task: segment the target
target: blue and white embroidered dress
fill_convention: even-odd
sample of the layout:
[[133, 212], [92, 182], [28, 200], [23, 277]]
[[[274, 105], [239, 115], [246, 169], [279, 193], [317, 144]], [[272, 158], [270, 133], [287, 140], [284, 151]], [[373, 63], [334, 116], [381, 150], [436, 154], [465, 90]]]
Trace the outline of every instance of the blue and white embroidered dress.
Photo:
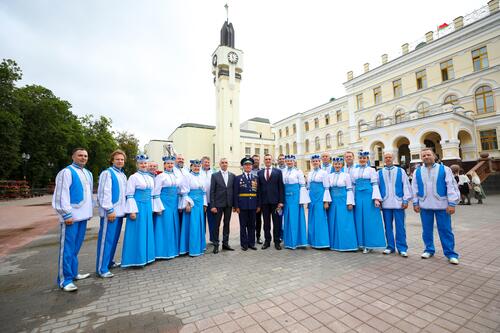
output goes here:
[[295, 249], [298, 247], [305, 247], [308, 245], [307, 238], [305, 213], [304, 211], [303, 204], [309, 203], [310, 199], [305, 186], [305, 179], [302, 171], [294, 167], [291, 168], [287, 167], [283, 173], [283, 180], [285, 187], [284, 218], [283, 237], [284, 247], [291, 249]]
[[318, 168], [312, 170], [308, 175], [308, 183], [310, 202], [308, 206], [308, 242], [311, 247], [316, 248], [328, 248], [329, 246], [328, 228], [327, 213], [324, 207], [324, 202], [330, 202], [331, 200], [329, 191], [328, 172], [322, 169]]

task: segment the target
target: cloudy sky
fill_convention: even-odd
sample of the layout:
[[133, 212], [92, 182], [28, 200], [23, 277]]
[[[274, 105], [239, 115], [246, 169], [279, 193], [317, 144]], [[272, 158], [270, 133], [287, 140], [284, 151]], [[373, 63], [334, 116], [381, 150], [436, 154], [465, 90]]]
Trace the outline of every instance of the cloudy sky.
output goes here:
[[[144, 145], [151, 139], [166, 139], [177, 126], [187, 121], [215, 125], [215, 104], [213, 80], [211, 72], [211, 55], [219, 43], [219, 32], [226, 15], [224, 8], [225, 0], [114, 0], [40, 0], [26, 1], [0, 0], [0, 58], [11, 58], [18, 62], [24, 74], [21, 84], [41, 84], [72, 104], [72, 111], [78, 115], [91, 114], [112, 117], [114, 130], [125, 130], [136, 134]], [[305, 111], [344, 94], [343, 83], [349, 70], [360, 75], [364, 62], [370, 62], [372, 68], [380, 63], [380, 54], [389, 53], [389, 59], [394, 58], [403, 43], [415, 41], [441, 24], [486, 5], [487, 0], [356, 1], [309, 1], [229, 0], [229, 19], [233, 22], [236, 33], [236, 47], [245, 53], [243, 80], [241, 88], [240, 111], [242, 120], [257, 116], [269, 118], [273, 123], [294, 113]]]

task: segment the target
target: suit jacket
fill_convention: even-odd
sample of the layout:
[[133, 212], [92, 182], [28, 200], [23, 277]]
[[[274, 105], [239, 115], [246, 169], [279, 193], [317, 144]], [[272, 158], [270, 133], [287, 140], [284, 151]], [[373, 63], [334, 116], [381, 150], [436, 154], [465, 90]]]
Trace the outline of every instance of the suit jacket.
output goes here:
[[259, 207], [258, 188], [258, 179], [256, 175], [250, 174], [250, 180], [245, 176], [247, 175], [243, 174], [235, 177], [233, 185], [233, 192], [234, 196], [233, 207], [243, 209], [255, 209]]
[[232, 207], [233, 203], [233, 186], [235, 175], [228, 171], [228, 182], [226, 187], [221, 171], [213, 173], [211, 177], [210, 194], [210, 202], [212, 207], [221, 208], [228, 207]]
[[264, 168], [258, 172], [258, 178], [259, 200], [260, 200], [259, 205], [266, 204], [273, 204], [284, 203], [284, 193], [283, 174], [279, 169], [275, 168], [271, 168], [270, 177], [267, 181], [265, 177], [266, 169]]

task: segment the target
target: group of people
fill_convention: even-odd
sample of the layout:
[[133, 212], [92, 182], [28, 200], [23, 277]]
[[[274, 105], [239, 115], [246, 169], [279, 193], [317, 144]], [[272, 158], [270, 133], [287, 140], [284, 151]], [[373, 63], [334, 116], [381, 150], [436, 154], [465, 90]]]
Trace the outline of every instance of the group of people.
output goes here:
[[456, 164], [450, 166], [459, 189], [460, 195], [460, 205], [471, 205], [471, 191], [478, 204], [482, 204], [485, 197], [485, 193], [481, 185], [480, 179], [478, 175], [475, 171], [471, 171], [470, 175], [466, 174], [463, 168]]
[[[279, 155], [277, 167], [273, 167], [273, 157], [269, 154], [264, 155], [264, 167], [260, 168], [259, 156], [246, 157], [241, 160], [242, 174], [237, 176], [228, 170], [228, 159], [222, 158], [219, 162], [219, 171], [213, 172], [209, 156], [190, 161], [190, 168], [185, 168], [182, 154], [163, 157], [163, 172], [157, 172], [146, 155], [136, 155], [137, 171], [127, 179], [123, 169], [127, 157], [123, 151], [117, 150], [110, 155], [111, 166], [100, 174], [97, 192], [100, 226], [97, 243], [96, 272], [100, 278], [114, 277], [110, 270], [115, 267], [142, 267], [159, 259], [171, 259], [184, 254], [194, 257], [204, 254], [207, 248], [206, 233], [213, 246], [212, 252], [217, 255], [220, 245], [220, 227], [223, 222], [222, 250], [235, 251], [229, 244], [230, 221], [233, 212], [238, 213], [240, 228], [240, 244], [242, 251], [257, 250], [256, 244], [262, 244], [263, 251], [274, 243], [275, 249], [294, 249], [308, 247], [341, 251], [361, 251], [365, 254], [379, 248], [385, 254], [398, 253], [403, 257], [408, 257], [405, 224], [405, 211], [412, 199], [414, 209], [421, 217], [425, 249], [421, 256], [425, 259], [434, 256], [433, 228], [435, 219], [444, 254], [452, 264], [459, 264], [458, 255], [454, 249], [454, 237], [451, 226], [451, 217], [460, 199], [458, 187], [450, 168], [435, 162], [434, 151], [425, 148], [421, 153], [423, 164], [414, 171], [411, 185], [405, 171], [393, 163], [393, 153], [384, 153], [385, 166], [378, 171], [369, 166], [369, 153], [358, 151], [358, 164], [354, 163], [355, 153], [348, 151], [343, 156], [331, 158], [328, 153], [310, 156], [311, 169], [307, 176], [296, 167], [295, 155]], [[86, 278], [90, 274], [79, 274], [77, 256], [84, 239], [87, 221], [92, 217], [93, 201], [93, 176], [85, 167], [89, 155], [84, 148], [76, 148], [72, 154], [73, 163], [59, 172], [52, 203], [59, 216], [61, 228], [58, 277], [58, 286], [65, 291], [78, 290], [75, 281]], [[116, 251], [124, 219], [126, 220], [120, 264], [114, 261]], [[260, 237], [263, 228], [264, 242]]]

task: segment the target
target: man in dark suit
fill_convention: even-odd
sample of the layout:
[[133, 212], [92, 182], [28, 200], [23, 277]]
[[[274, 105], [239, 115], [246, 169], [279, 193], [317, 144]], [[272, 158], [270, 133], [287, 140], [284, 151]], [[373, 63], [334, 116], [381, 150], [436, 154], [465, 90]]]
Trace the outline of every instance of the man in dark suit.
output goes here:
[[214, 246], [213, 253], [216, 254], [219, 252], [219, 233], [222, 217], [224, 216], [222, 250], [234, 251], [229, 245], [230, 221], [232, 212], [233, 200], [233, 186], [235, 175], [227, 170], [228, 168], [228, 162], [226, 158], [222, 158], [219, 163], [220, 171], [212, 174], [211, 178], [210, 195], [210, 202], [212, 206], [211, 211], [215, 216], [216, 220], [211, 237], [213, 240]]
[[[261, 208], [262, 214], [264, 221], [264, 232], [265, 240], [262, 249], [267, 249], [270, 245], [272, 239], [273, 239], [277, 250], [281, 250], [280, 241], [281, 235], [282, 219], [278, 211], [283, 208], [284, 198], [284, 188], [282, 172], [278, 169], [272, 167], [272, 157], [269, 153], [264, 156], [264, 168], [258, 172], [259, 205]], [[273, 236], [271, 240], [271, 216], [273, 223]]]
[[255, 246], [255, 232], [256, 212], [260, 211], [258, 204], [259, 200], [258, 195], [258, 181], [257, 177], [251, 173], [253, 163], [254, 163], [253, 159], [245, 157], [240, 161], [244, 171], [241, 175], [235, 177], [233, 188], [234, 201], [233, 202], [233, 210], [239, 214], [240, 232], [240, 243], [243, 251], [247, 251], [248, 249], [257, 250]]

